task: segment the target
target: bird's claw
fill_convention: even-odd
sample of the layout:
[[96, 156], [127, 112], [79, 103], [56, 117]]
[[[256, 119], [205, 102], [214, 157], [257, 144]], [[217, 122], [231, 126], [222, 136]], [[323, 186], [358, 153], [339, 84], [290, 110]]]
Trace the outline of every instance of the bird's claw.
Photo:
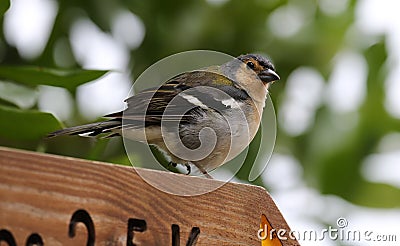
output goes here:
[[187, 171], [186, 175], [189, 175], [191, 172], [191, 167], [187, 162], [185, 165], [187, 169]]
[[177, 163], [170, 161], [168, 164], [168, 165], [173, 167], [177, 167]]

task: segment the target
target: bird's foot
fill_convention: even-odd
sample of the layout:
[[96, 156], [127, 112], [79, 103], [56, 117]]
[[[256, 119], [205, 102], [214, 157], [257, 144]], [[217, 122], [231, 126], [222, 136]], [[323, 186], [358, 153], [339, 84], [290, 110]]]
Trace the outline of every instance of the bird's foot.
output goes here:
[[170, 161], [168, 164], [168, 165], [173, 167], [177, 167], [177, 163]]
[[189, 175], [191, 172], [191, 168], [190, 164], [186, 163], [185, 165], [187, 169], [187, 171], [186, 175]]

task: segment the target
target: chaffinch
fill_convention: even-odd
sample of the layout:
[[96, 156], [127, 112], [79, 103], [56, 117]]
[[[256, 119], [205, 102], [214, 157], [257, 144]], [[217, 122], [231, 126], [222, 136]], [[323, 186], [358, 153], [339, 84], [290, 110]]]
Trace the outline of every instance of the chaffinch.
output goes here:
[[108, 133], [110, 137], [121, 135], [126, 138], [156, 146], [170, 161], [171, 165], [181, 164], [186, 166], [189, 174], [191, 169], [191, 164], [195, 165], [205, 176], [210, 177], [208, 171], [212, 170], [232, 159], [243, 151], [254, 137], [259, 127], [262, 113], [269, 87], [271, 83], [280, 79], [272, 63], [263, 56], [256, 54], [239, 55], [239, 57], [219, 66], [214, 66], [180, 74], [170, 79], [159, 87], [145, 90], [125, 100], [128, 107], [123, 111], [103, 116], [111, 118], [105, 121], [62, 129], [49, 134], [49, 137], [64, 135], [81, 135], [96, 136], [103, 133]]

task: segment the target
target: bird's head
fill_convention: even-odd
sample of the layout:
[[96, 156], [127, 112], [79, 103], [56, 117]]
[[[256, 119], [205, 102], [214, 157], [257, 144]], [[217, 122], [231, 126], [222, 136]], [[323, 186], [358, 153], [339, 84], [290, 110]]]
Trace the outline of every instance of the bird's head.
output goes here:
[[247, 67], [247, 68], [252, 70], [257, 74], [260, 79], [265, 85], [271, 83], [280, 79], [279, 75], [277, 74], [273, 65], [270, 60], [260, 55], [256, 54], [245, 54], [247, 55], [242, 55], [236, 58], [239, 60], [243, 62]]
[[275, 81], [280, 79], [279, 75], [275, 71], [275, 69], [271, 61], [264, 57], [260, 55], [256, 54], [248, 54], [244, 55], [241, 55], [234, 59], [224, 64], [219, 67], [219, 71], [221, 72], [232, 81], [239, 87], [243, 89], [253, 100], [261, 105], [261, 107], [264, 107], [265, 100], [268, 93], [269, 86]]

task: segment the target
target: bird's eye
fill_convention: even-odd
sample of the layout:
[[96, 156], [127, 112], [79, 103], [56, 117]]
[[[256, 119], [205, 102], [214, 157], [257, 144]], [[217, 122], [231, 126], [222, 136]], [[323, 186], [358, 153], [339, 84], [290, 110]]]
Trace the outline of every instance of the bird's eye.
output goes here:
[[247, 61], [247, 66], [252, 69], [254, 69], [255, 68], [255, 64], [253, 62], [249, 61], [248, 63]]

